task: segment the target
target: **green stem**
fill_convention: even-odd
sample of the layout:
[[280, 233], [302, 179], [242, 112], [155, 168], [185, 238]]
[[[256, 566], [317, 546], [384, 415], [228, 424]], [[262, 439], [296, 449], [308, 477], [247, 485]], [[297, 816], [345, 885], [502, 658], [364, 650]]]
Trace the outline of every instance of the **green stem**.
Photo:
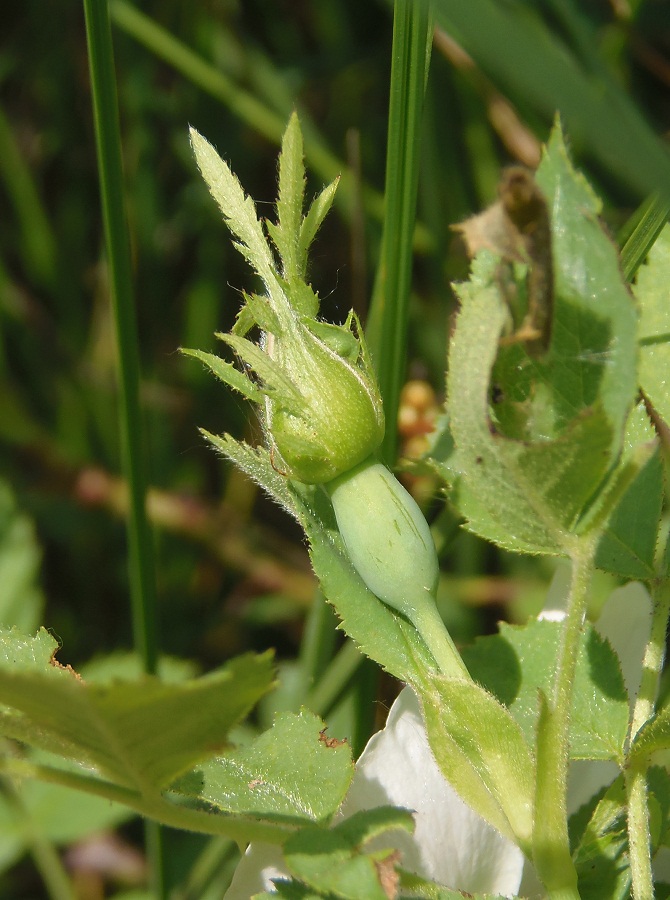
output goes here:
[[316, 682], [305, 698], [304, 705], [321, 717], [327, 716], [343, 693], [352, 683], [365, 659], [361, 652], [351, 640], [347, 640]]
[[176, 890], [172, 896], [171, 900], [198, 900], [205, 896], [212, 895], [212, 884], [221, 876], [223, 868], [236, 852], [235, 846], [231, 841], [221, 837], [212, 837], [192, 865], [182, 887]]
[[407, 615], [419, 634], [425, 642], [436, 662], [441, 674], [450, 677], [471, 680], [467, 669], [456, 647], [447, 630], [435, 604], [435, 599], [431, 596], [431, 601], [418, 604], [416, 609]]
[[[146, 515], [146, 485], [142, 437], [143, 431], [139, 400], [140, 375], [137, 331], [133, 294], [130, 243], [124, 205], [124, 188], [122, 172], [120, 130], [110, 22], [107, 0], [83, 0], [85, 16], [102, 209], [115, 331], [119, 363], [120, 399], [120, 426], [124, 468], [128, 485], [130, 513], [128, 524], [131, 612], [135, 647], [142, 659], [146, 673], [155, 673], [158, 655], [156, 627], [156, 590], [152, 539]], [[161, 837], [155, 823], [146, 823], [146, 840], [150, 858], [154, 897], [164, 897], [163, 859], [161, 849]]]
[[621, 265], [623, 274], [626, 280], [630, 282], [655, 242], [670, 214], [670, 199], [654, 193], [642, 203], [622, 230], [626, 237], [621, 250]]
[[135, 645], [143, 660], [146, 672], [152, 673], [156, 671], [157, 653], [155, 618], [155, 580], [152, 542], [145, 511], [145, 481], [142, 440], [143, 429], [139, 403], [139, 384], [140, 380], [137, 330], [133, 294], [129, 237], [125, 212], [118, 110], [109, 18], [106, 0], [84, 0], [102, 208], [116, 339], [118, 349], [121, 404], [120, 419], [124, 463], [130, 497], [130, 512], [128, 526], [130, 556], [132, 613]]
[[0, 772], [14, 779], [28, 778], [59, 785], [100, 797], [123, 805], [154, 822], [174, 828], [204, 834], [225, 836], [245, 846], [250, 840], [276, 844], [283, 843], [296, 828], [265, 823], [249, 817], [206, 812], [177, 804], [159, 794], [148, 796], [115, 784], [73, 772], [36, 764], [23, 760], [0, 757]]
[[578, 898], [577, 875], [571, 857], [567, 824], [567, 781], [569, 761], [569, 729], [573, 690], [580, 638], [584, 621], [593, 566], [594, 547], [591, 542], [580, 541], [572, 555], [572, 576], [567, 611], [559, 654], [553, 696], [549, 698], [542, 698], [537, 750], [537, 777], [535, 806], [536, 812], [533, 839], [533, 856], [536, 869], [551, 898]]
[[[333, 657], [336, 639], [336, 630], [337, 620], [333, 608], [326, 600], [321, 590], [317, 590], [314, 595], [308, 615], [306, 619], [299, 657], [304, 692], [311, 690], [320, 681]], [[300, 698], [303, 703], [305, 698]]]
[[430, 3], [426, 0], [395, 0], [385, 191], [385, 214], [381, 255], [377, 274], [374, 297], [366, 332], [378, 376], [387, 424], [381, 455], [389, 467], [395, 464], [397, 440], [396, 424], [400, 390], [405, 374], [410, 291], [413, 256], [412, 240], [415, 222], [420, 156], [423, 103], [430, 58], [433, 25]]
[[[651, 837], [647, 787], [647, 777], [648, 759], [631, 762], [624, 772], [624, 781], [627, 795], [629, 847], [633, 896], [637, 898], [653, 897], [653, 878], [651, 862]], [[670, 580], [658, 579], [652, 588], [653, 610], [650, 639], [645, 651], [640, 689], [634, 705], [630, 733], [631, 742], [642, 726], [653, 716], [665, 656], [667, 627], [670, 614]]]
[[10, 779], [3, 779], [3, 790], [7, 795], [9, 802], [14, 809], [21, 821], [22, 832], [36, 867], [39, 872], [51, 900], [76, 900], [76, 894], [70, 879], [56, 850], [52, 843], [47, 839], [24, 803], [20, 793]]
[[651, 845], [650, 822], [647, 792], [646, 761], [635, 763], [624, 770], [624, 781], [627, 798], [627, 812], [630, 866], [631, 870], [632, 896], [641, 900], [654, 897], [652, 866], [651, 867]]

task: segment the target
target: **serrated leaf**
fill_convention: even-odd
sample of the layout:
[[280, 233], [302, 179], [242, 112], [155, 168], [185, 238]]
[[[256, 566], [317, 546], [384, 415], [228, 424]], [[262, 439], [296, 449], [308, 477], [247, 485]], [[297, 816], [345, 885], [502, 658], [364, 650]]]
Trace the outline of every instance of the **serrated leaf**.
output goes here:
[[279, 185], [277, 205], [278, 225], [271, 230], [271, 236], [280, 254], [283, 264], [283, 275], [289, 283], [299, 280], [303, 275], [298, 262], [298, 242], [302, 218], [302, 211], [304, 199], [305, 175], [303, 160], [303, 141], [297, 114], [293, 111], [283, 136], [281, 151], [279, 158]]
[[237, 314], [231, 333], [244, 337], [253, 328], [256, 323], [249, 309], [244, 304]]
[[202, 428], [202, 433], [215, 448], [234, 463], [254, 481], [258, 484], [281, 506], [292, 516], [300, 522], [300, 514], [293, 494], [288, 479], [273, 466], [270, 454], [265, 447], [252, 447], [245, 443], [236, 440], [230, 435], [214, 435]]
[[23, 633], [17, 628], [8, 628], [0, 628], [0, 670], [9, 668], [13, 666], [22, 671], [34, 671], [49, 675], [54, 678], [71, 678], [73, 673], [59, 666], [53, 662], [56, 653], [60, 645], [56, 640], [43, 626], [33, 638]]
[[528, 846], [531, 838], [535, 773], [531, 753], [519, 726], [507, 709], [478, 684], [433, 675], [430, 680], [431, 688], [420, 692], [430, 745], [436, 760], [445, 777], [468, 805], [503, 834], [519, 844]]
[[173, 788], [182, 794], [197, 796], [224, 812], [239, 813], [282, 822], [326, 821], [334, 814], [343, 800], [353, 775], [353, 765], [349, 746], [343, 742], [330, 743], [324, 735], [324, 722], [304, 709], [299, 715], [288, 713], [280, 715], [270, 730], [265, 732], [250, 745], [207, 762], [182, 778]]
[[[501, 623], [499, 635], [478, 638], [474, 645], [464, 650], [463, 657], [473, 678], [498, 698], [511, 712], [531, 747], [535, 740], [539, 710], [539, 693], [550, 696], [555, 677], [558, 650], [561, 638], [561, 624], [555, 622], [535, 620], [524, 626], [515, 626]], [[570, 750], [572, 758], [621, 760], [628, 727], [629, 706], [618, 657], [607, 641], [601, 638], [592, 626], [587, 624], [581, 637], [575, 679], [570, 731]]]
[[[520, 344], [497, 347], [508, 318], [505, 273], [496, 257], [483, 252], [474, 260], [470, 282], [457, 288], [462, 306], [451, 343], [447, 407], [456, 451], [447, 468], [460, 476], [453, 497], [472, 530], [507, 548], [529, 553], [569, 553], [570, 537], [616, 461], [622, 445], [623, 427], [636, 393], [636, 311], [621, 277], [616, 249], [598, 223], [599, 202], [583, 178], [571, 168], [558, 126], [552, 136], [536, 178], [550, 207], [555, 277], [552, 338], [548, 353], [538, 358], [529, 357]], [[526, 287], [516, 270], [511, 275], [511, 291], [525, 291]]]
[[579, 896], [584, 900], [600, 900], [605, 897], [615, 900], [627, 900], [630, 890], [630, 866], [628, 854], [628, 841], [625, 796], [622, 777], [613, 783], [597, 806], [573, 857], [579, 880]]
[[297, 254], [297, 264], [301, 277], [305, 276], [308, 250], [332, 205], [339, 182], [339, 176], [321, 191], [312, 202], [306, 215], [303, 220], [300, 231]]
[[462, 891], [449, 889], [427, 881], [411, 873], [406, 872], [400, 867], [402, 896], [410, 896], [418, 900], [423, 897], [427, 900], [463, 900], [465, 895], [469, 900], [506, 900], [504, 895], [478, 892], [470, 892], [466, 894]]
[[633, 482], [624, 493], [614, 511], [610, 516], [597, 549], [595, 563], [600, 568], [626, 578], [648, 580], [655, 576], [655, 553], [661, 516], [663, 493], [663, 472], [659, 449], [656, 448]]
[[657, 752], [670, 749], [670, 706], [666, 705], [651, 719], [641, 728], [632, 743], [630, 753], [631, 760], [641, 760]]
[[190, 132], [191, 144], [201, 173], [220, 209], [228, 227], [239, 242], [236, 246], [260, 276], [269, 290], [273, 290], [276, 282], [274, 261], [258, 218], [253, 200], [245, 194], [237, 178], [207, 140], [191, 127]]
[[670, 274], [670, 226], [666, 225], [649, 253], [646, 263], [638, 271], [634, 292], [640, 309], [639, 337], [641, 346], [640, 357], [640, 386], [656, 410], [666, 423], [670, 423], [670, 381], [667, 374], [670, 370], [670, 305], [668, 293]]
[[507, 314], [496, 284], [491, 260], [479, 257], [474, 264], [472, 282], [459, 288], [462, 306], [451, 342], [448, 384], [448, 407], [451, 434], [457, 450], [449, 466], [462, 474], [453, 494], [456, 504], [467, 520], [470, 529], [506, 548], [524, 552], [558, 554], [566, 552], [570, 531], [580, 511], [608, 469], [612, 430], [601, 409], [585, 410], [557, 440], [531, 443], [513, 440], [493, 431], [489, 413], [489, 386], [491, 369], [497, 353], [498, 342]]
[[341, 628], [350, 636], [363, 652], [400, 680], [415, 683], [422, 680], [423, 674], [434, 667], [434, 660], [413, 625], [382, 602], [368, 589], [352, 565], [335, 525], [332, 509], [324, 493], [295, 483], [292, 488], [301, 501], [299, 519], [309, 540], [311, 561], [325, 597], [335, 608], [342, 621]]
[[0, 633], [0, 703], [9, 708], [0, 720], [0, 732], [34, 746], [58, 751], [66, 758], [96, 767], [107, 777], [142, 792], [166, 786], [180, 773], [224, 743], [228, 732], [272, 686], [273, 674], [271, 655], [240, 657], [221, 669], [204, 677], [175, 684], [164, 684], [155, 678], [107, 684], [85, 684], [70, 670], [54, 668], [51, 662], [53, 650], [41, 635], [32, 642], [19, 638], [10, 631]]
[[555, 315], [550, 362], [554, 372], [551, 378], [558, 420], [568, 422], [583, 409], [600, 401], [611, 426], [615, 445], [619, 442], [637, 390], [637, 313], [633, 299], [622, 278], [617, 249], [598, 221], [601, 203], [583, 176], [575, 171], [569, 158], [560, 128], [555, 125], [536, 176], [538, 184], [550, 200], [555, 282]]
[[261, 403], [264, 399], [264, 394], [247, 376], [230, 363], [213, 354], [195, 349], [181, 348], [180, 352], [185, 355], [199, 360], [220, 380], [236, 390], [252, 402]]
[[15, 626], [27, 633], [37, 628], [44, 603], [44, 599], [38, 583], [41, 552], [37, 542], [34, 527], [28, 516], [19, 511], [9, 486], [4, 481], [0, 481], [0, 623], [6, 626]]
[[251, 900], [277, 900], [277, 898], [282, 898], [282, 900], [321, 900], [324, 896], [321, 892], [317, 892], [309, 888], [305, 885], [297, 881], [281, 879], [277, 879], [273, 882], [275, 886], [275, 891], [256, 894], [252, 896]]
[[366, 851], [366, 844], [393, 829], [413, 830], [412, 812], [386, 807], [358, 812], [337, 825], [327, 830], [311, 827], [306, 828], [289, 838], [284, 847], [284, 856], [290, 873], [314, 889], [332, 894], [344, 900], [385, 900], [394, 895], [386, 889], [392, 882], [397, 854], [388, 850]]
[[[256, 294], [245, 294], [245, 308], [254, 321], [254, 322], [262, 331], [271, 333], [277, 336], [282, 335], [283, 329], [279, 318], [266, 297]], [[233, 334], [239, 334], [238, 328], [233, 328]], [[237, 319], [240, 320], [241, 312]]]

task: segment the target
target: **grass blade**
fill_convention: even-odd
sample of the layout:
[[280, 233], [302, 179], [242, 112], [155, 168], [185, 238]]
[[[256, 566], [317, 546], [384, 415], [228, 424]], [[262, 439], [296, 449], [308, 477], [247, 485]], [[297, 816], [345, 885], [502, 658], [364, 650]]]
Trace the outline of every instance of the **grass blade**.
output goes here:
[[412, 245], [416, 212], [423, 104], [432, 38], [432, 19], [429, 3], [424, 0], [396, 0], [393, 38], [385, 196], [385, 215], [381, 257], [377, 273], [375, 292], [366, 333], [379, 380], [387, 425], [382, 451], [385, 461], [392, 465], [395, 461], [397, 441], [396, 419], [400, 393], [405, 371], [410, 288], [413, 254]]

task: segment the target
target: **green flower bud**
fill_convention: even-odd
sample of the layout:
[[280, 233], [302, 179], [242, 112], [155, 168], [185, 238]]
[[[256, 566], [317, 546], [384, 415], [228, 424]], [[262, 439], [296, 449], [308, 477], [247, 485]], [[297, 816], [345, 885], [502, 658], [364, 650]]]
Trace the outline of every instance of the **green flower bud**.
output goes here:
[[[191, 129], [192, 146], [200, 169], [240, 250], [262, 281], [265, 293], [248, 295], [231, 334], [216, 335], [233, 350], [244, 365], [243, 371], [211, 354], [196, 350], [184, 351], [205, 363], [219, 378], [261, 406], [262, 423], [276, 469], [303, 483], [325, 483], [356, 465], [380, 447], [384, 432], [383, 406], [362, 334], [353, 312], [342, 327], [318, 321], [318, 296], [306, 281], [307, 251], [334, 198], [337, 181], [325, 187], [303, 215], [305, 177], [299, 121], [294, 113], [285, 132], [279, 163], [279, 188], [276, 223], [259, 221], [254, 204], [224, 161], [201, 135]], [[255, 325], [261, 332], [260, 346], [244, 337]]]
[[361, 462], [379, 447], [385, 431], [382, 402], [373, 375], [359, 358], [352, 361], [340, 355], [325, 341], [311, 330], [308, 324], [298, 323], [297, 327], [284, 337], [267, 342], [266, 347], [300, 396], [287, 405], [278, 393], [268, 400], [265, 423], [267, 432], [292, 477], [305, 483], [326, 483]]
[[415, 501], [386, 467], [373, 459], [368, 459], [350, 471], [341, 475], [325, 486], [330, 496], [340, 533], [352, 564], [368, 588], [383, 602], [409, 620], [421, 635], [443, 673], [455, 677], [470, 677], [434, 605], [439, 571], [436, 551], [428, 525]]

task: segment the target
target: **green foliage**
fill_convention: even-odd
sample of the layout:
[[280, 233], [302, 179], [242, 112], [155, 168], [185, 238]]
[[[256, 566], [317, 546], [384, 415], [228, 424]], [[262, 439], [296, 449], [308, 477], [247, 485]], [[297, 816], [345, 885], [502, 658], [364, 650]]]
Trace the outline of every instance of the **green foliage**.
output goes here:
[[[303, 829], [288, 840], [285, 846], [285, 857], [291, 874], [305, 882], [310, 888], [350, 900], [384, 900], [389, 895], [386, 889], [392, 882], [393, 852], [387, 849], [368, 850], [366, 845], [391, 829], [413, 830], [413, 823], [410, 811], [380, 807], [374, 810], [359, 812], [327, 831], [310, 828]], [[382, 870], [385, 864], [387, 868], [386, 884]]]
[[281, 822], [301, 824], [306, 821], [322, 822], [328, 820], [341, 805], [353, 773], [350, 751], [345, 743], [329, 743], [323, 722], [304, 710], [300, 715], [284, 714], [279, 716], [271, 729], [259, 736], [252, 744], [206, 762], [180, 780], [173, 788], [185, 796], [201, 799], [224, 812], [238, 813]]
[[[501, 624], [499, 634], [480, 638], [464, 652], [464, 659], [473, 677], [507, 707], [521, 728], [529, 747], [534, 743], [539, 712], [539, 697], [551, 693], [562, 630], [557, 622], [535, 621], [521, 627]], [[613, 648], [588, 624], [581, 635], [572, 702], [570, 752], [573, 758], [621, 760], [628, 729], [629, 701], [621, 674], [620, 663]]]
[[[0, 638], [0, 832], [0, 894], [71, 897], [71, 880], [54, 850], [138, 813], [178, 828], [284, 845], [285, 878], [270, 897], [388, 897], [398, 877], [404, 896], [443, 898], [462, 895], [405, 870], [384, 843], [395, 828], [411, 829], [407, 812], [376, 810], [330, 826], [351, 778], [350, 751], [325, 739], [322, 726], [362, 747], [373, 704], [374, 678], [337, 653], [330, 617], [319, 616], [305, 552], [283, 512], [302, 526], [316, 578], [353, 644], [422, 697], [429, 737], [442, 770], [475, 810], [534, 855], [549, 894], [585, 897], [651, 896], [653, 872], [645, 872], [644, 847], [668, 846], [668, 777], [649, 762], [667, 760], [667, 705], [655, 703], [670, 599], [664, 470], [669, 414], [668, 228], [655, 240], [667, 211], [670, 163], [641, 110], [665, 129], [664, 91], [645, 67], [665, 25], [657, 3], [596, 5], [477, 0], [396, 1], [391, 84], [388, 75], [391, 17], [379, 6], [344, 0], [289, 5], [276, 17], [257, 1], [184, 9], [168, 2], [148, 15], [122, 0], [110, 1], [123, 133], [118, 124], [105, 3], [87, 3], [93, 69], [105, 62], [106, 78], [92, 79], [109, 241], [104, 265], [88, 90], [82, 92], [83, 36], [76, 4], [49, 29], [35, 0], [8, 12], [1, 64], [0, 192], [5, 203], [0, 258], [0, 454], [11, 490], [0, 484], [0, 622], [9, 629]], [[335, 408], [352, 389], [369, 422], [361, 461], [382, 441], [381, 406], [359, 320], [348, 309], [363, 310], [370, 295], [369, 335], [386, 413], [385, 455], [394, 458], [396, 408], [406, 365], [442, 386], [451, 308], [461, 301], [449, 357], [448, 400], [417, 485], [430, 511], [487, 538], [493, 549], [468, 533], [440, 548], [450, 591], [442, 600], [450, 621], [469, 620], [464, 635], [490, 632], [494, 615], [520, 617], [521, 602], [550, 578], [550, 564], [507, 554], [568, 555], [575, 570], [564, 621], [504, 627], [464, 651], [470, 681], [435, 613], [430, 638], [405, 604], [415, 560], [411, 545], [396, 545], [382, 578], [401, 597], [394, 610], [362, 571], [319, 484], [348, 469], [361, 435]], [[451, 295], [445, 282], [464, 279], [464, 263], [447, 227], [489, 203], [500, 168], [512, 158], [532, 166], [556, 109], [602, 200], [572, 165], [557, 129], [536, 175], [551, 216], [555, 283], [545, 314], [552, 322], [548, 349], [522, 337], [517, 326], [532, 305], [533, 254], [505, 257], [495, 245], [479, 253], [468, 280]], [[622, 684], [631, 662], [583, 623], [592, 563], [619, 579], [641, 578], [653, 593], [654, 616], [644, 670]], [[166, 883], [134, 894], [221, 897], [232, 852], [171, 833]], [[613, 759], [626, 773], [585, 806], [568, 845], [564, 788], [569, 757], [594, 764]], [[231, 167], [193, 130], [197, 157], [243, 256], [261, 278], [239, 299], [225, 285], [247, 284], [195, 179], [184, 126], [189, 120], [218, 144]], [[247, 714], [274, 681], [269, 659], [236, 654], [275, 644], [291, 681], [278, 702], [288, 707], [267, 733]], [[245, 404], [172, 351], [182, 344], [204, 349], [185, 351], [259, 409], [265, 447], [250, 447]], [[145, 507], [155, 531], [162, 634], [153, 625], [151, 541], [144, 518], [144, 457], [155, 486]], [[612, 238], [631, 204], [652, 189], [620, 264]], [[195, 425], [250, 481], [213, 462], [193, 441]], [[274, 147], [282, 143], [275, 222], [266, 220]], [[453, 680], [435, 675], [438, 643], [458, 662]], [[357, 540], [386, 534], [374, 502]], [[326, 381], [308, 371], [317, 358], [336, 362], [337, 377]], [[311, 443], [314, 424], [332, 426], [339, 446]], [[290, 359], [275, 348], [290, 335], [303, 337], [301, 352]], [[324, 723], [299, 707], [306, 699], [325, 696]], [[119, 518], [130, 518], [130, 592]], [[129, 592], [137, 653], [99, 656], [129, 643]], [[37, 889], [27, 866], [9, 868], [29, 853], [44, 883]], [[432, 16], [473, 62], [469, 63], [439, 30], [431, 50]], [[60, 645], [84, 680], [53, 662]], [[112, 334], [110, 291], [117, 304], [118, 358]], [[214, 332], [237, 363], [214, 356]], [[186, 660], [170, 663], [158, 656], [159, 643]], [[642, 773], [642, 792], [631, 791], [631, 773]], [[258, 484], [283, 511], [257, 499]], [[314, 192], [301, 160], [321, 183]], [[392, 96], [387, 140], [385, 102]]]
[[603, 897], [624, 898], [630, 894], [630, 862], [628, 856], [628, 837], [626, 827], [625, 795], [621, 777], [612, 786], [598, 804], [575, 851], [575, 857], [579, 880], [580, 897], [589, 898]]
[[509, 712], [488, 693], [477, 685], [463, 681], [433, 678], [430, 690], [422, 694], [427, 732], [438, 765], [449, 782], [467, 802], [502, 833], [511, 837], [522, 846], [528, 846], [532, 831], [534, 766], [531, 753], [519, 727]]
[[37, 579], [41, 555], [32, 524], [28, 517], [17, 509], [16, 502], [7, 484], [0, 480], [0, 622], [6, 626], [14, 626], [25, 632], [36, 629], [41, 618], [44, 601]]
[[[624, 425], [636, 392], [635, 308], [620, 275], [616, 250], [597, 222], [598, 202], [582, 177], [574, 171], [566, 153], [560, 130], [557, 125], [536, 178], [549, 199], [555, 273], [552, 339], [546, 358], [536, 360], [522, 351], [519, 343], [497, 350], [509, 314], [505, 290], [522, 291], [525, 285], [521, 276], [506, 289], [500, 259], [482, 253], [475, 262], [470, 281], [458, 287], [461, 307], [451, 345], [448, 384], [449, 429], [456, 449], [452, 459], [444, 461], [454, 487], [454, 501], [465, 517], [469, 528], [508, 549], [534, 553], [569, 554], [574, 535], [580, 531], [580, 519], [621, 452]], [[490, 408], [492, 384], [499, 399], [494, 409]]]
[[666, 375], [670, 364], [670, 315], [666, 288], [670, 267], [670, 229], [666, 226], [651, 250], [646, 263], [638, 272], [634, 293], [640, 307], [639, 333], [641, 348], [640, 371], [640, 386], [664, 421], [670, 421], [670, 389]]
[[231, 727], [243, 718], [272, 684], [272, 668], [270, 656], [237, 658], [224, 668], [203, 678], [169, 685], [150, 678], [134, 682], [86, 685], [70, 670], [54, 664], [56, 641], [42, 629], [32, 640], [13, 630], [0, 634], [0, 701], [8, 708], [1, 714], [2, 733], [86, 765], [93, 765], [107, 778], [145, 794], [164, 787], [218, 745], [223, 745]]

